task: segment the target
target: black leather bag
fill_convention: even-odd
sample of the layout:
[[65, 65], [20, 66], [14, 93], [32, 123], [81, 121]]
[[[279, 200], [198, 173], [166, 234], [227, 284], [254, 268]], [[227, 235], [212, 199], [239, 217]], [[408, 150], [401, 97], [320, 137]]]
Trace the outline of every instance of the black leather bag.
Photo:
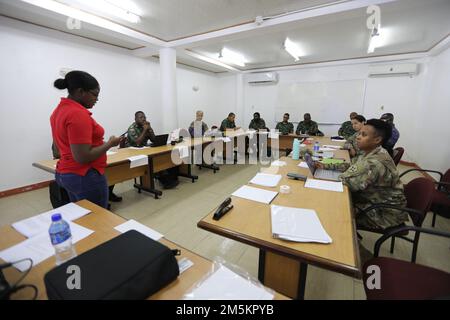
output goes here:
[[[131, 230], [84, 253], [51, 270], [45, 275], [44, 280], [47, 291], [48, 298], [55, 300], [136, 300], [146, 299], [177, 278], [179, 274], [179, 267], [172, 250], [160, 243], [151, 239], [136, 231]], [[81, 288], [69, 289], [68, 283], [75, 274], [68, 273], [68, 268], [73, 265], [79, 267]]]

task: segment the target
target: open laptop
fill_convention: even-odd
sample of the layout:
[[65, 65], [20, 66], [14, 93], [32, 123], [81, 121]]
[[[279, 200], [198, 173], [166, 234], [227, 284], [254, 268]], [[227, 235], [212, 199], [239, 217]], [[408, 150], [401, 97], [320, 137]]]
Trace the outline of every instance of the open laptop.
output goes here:
[[306, 153], [304, 156], [305, 161], [307, 164], [314, 178], [325, 180], [338, 181], [340, 181], [338, 177], [342, 172], [334, 170], [323, 169], [315, 167], [314, 162], [310, 154]]
[[161, 134], [163, 135], [156, 135], [154, 140], [150, 145], [151, 147], [155, 147], [162, 146], [167, 144], [168, 136], [170, 135], [166, 134]]

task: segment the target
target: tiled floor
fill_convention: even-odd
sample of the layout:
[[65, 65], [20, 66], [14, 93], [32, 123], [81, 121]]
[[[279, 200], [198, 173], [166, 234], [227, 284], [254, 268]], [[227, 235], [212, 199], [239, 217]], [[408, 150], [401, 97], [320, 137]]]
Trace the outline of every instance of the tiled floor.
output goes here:
[[[145, 193], [138, 194], [130, 182], [118, 184], [114, 192], [123, 197], [123, 203], [112, 204], [112, 211], [128, 219], [134, 219], [164, 234], [166, 238], [210, 259], [218, 257], [238, 266], [256, 278], [257, 272], [258, 249], [213, 234], [197, 228], [196, 223], [217, 206], [232, 192], [250, 179], [260, 168], [256, 165], [223, 165], [215, 175], [210, 169], [194, 169], [194, 173], [199, 175], [199, 180], [193, 184], [190, 180], [182, 178], [179, 186], [172, 190], [165, 190], [162, 198], [157, 200]], [[309, 266], [305, 299], [365, 299], [362, 281], [333, 272]], [[0, 225], [9, 224], [13, 222], [51, 209], [47, 189], [38, 190], [0, 199]], [[450, 240], [422, 235], [420, 241], [417, 262], [450, 271]], [[394, 256], [408, 260], [411, 253], [411, 244], [398, 239]], [[360, 232], [364, 237], [362, 244], [372, 251], [377, 235]], [[450, 230], [450, 221], [438, 216], [436, 229]], [[382, 256], [390, 256], [386, 244], [382, 249]], [[410, 173], [403, 182], [407, 182], [418, 175]], [[431, 213], [425, 221], [424, 226], [431, 226]], [[404, 171], [408, 167], [400, 166], [400, 171]]]

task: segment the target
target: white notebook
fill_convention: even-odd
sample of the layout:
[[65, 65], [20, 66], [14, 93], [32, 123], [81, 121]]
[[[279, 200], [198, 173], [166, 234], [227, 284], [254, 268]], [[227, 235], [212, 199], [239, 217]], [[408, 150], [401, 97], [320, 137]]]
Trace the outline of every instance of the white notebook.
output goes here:
[[272, 231], [273, 237], [296, 242], [307, 242], [330, 243], [333, 241], [332, 240], [323, 227], [315, 211], [314, 210], [271, 205], [271, 215]]

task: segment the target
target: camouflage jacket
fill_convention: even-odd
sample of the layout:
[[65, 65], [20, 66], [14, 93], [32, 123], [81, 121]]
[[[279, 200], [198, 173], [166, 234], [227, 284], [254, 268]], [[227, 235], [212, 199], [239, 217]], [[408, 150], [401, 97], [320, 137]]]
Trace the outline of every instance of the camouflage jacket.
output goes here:
[[356, 139], [358, 135], [358, 132], [355, 132], [352, 136], [348, 137], [346, 142], [343, 147], [343, 149], [347, 150], [354, 149], [356, 152], [355, 158], [356, 157], [360, 155], [364, 153], [359, 149], [359, 148], [357, 144]]
[[356, 133], [357, 132], [353, 129], [351, 121], [345, 121], [341, 126], [338, 132], [339, 135], [344, 137], [345, 139], [349, 139], [348, 138]]
[[320, 132], [318, 128], [318, 124], [314, 121], [311, 120], [309, 123], [304, 123], [306, 122], [302, 121], [298, 124], [296, 131], [297, 136], [298, 135], [301, 133], [303, 133], [311, 135], [316, 135]]
[[[400, 180], [398, 171], [392, 159], [386, 150], [381, 147], [378, 147], [368, 154], [362, 154], [352, 159], [352, 165], [346, 163], [331, 165], [325, 165], [325, 168], [342, 170], [347, 169], [340, 176], [340, 180], [351, 190], [353, 205], [358, 209], [364, 209], [375, 203], [384, 203], [402, 207], [406, 207], [406, 199], [404, 195], [403, 186]], [[408, 214], [394, 209], [388, 209], [385, 208], [372, 210], [366, 213], [367, 218], [374, 225], [383, 229], [395, 226], [408, 221]]]
[[146, 145], [148, 141], [148, 140], [152, 141], [155, 139], [155, 135], [153, 130], [150, 126], [149, 132], [146, 136], [146, 137], [139, 146], [137, 143], [137, 139], [139, 138], [143, 131], [143, 127], [139, 126], [134, 122], [134, 123], [129, 126], [127, 133], [127, 147], [131, 146], [134, 147], [141, 147]]
[[223, 120], [220, 127], [220, 131], [225, 131], [227, 129], [234, 129], [236, 126], [234, 121], [229, 121], [227, 117], [226, 119]]
[[283, 122], [278, 122], [276, 126], [276, 129], [280, 131], [281, 134], [286, 134], [293, 133], [294, 129], [294, 127], [292, 123], [290, 122], [285, 123]]
[[249, 129], [259, 130], [262, 129], [266, 129], [266, 125], [264, 120], [261, 118], [257, 121], [256, 122], [253, 118], [251, 121], [249, 125]]

